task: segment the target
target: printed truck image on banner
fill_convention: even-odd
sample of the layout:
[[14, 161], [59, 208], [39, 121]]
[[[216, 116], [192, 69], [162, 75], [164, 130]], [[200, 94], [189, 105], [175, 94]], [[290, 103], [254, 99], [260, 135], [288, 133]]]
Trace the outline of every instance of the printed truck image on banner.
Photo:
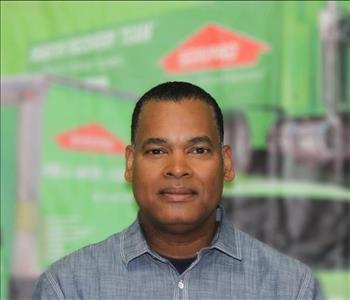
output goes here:
[[270, 50], [269, 46], [265, 43], [259, 42], [254, 39], [233, 31], [227, 28], [214, 24], [206, 25], [169, 54], [161, 62], [166, 71], [170, 73], [177, 73], [195, 71], [214, 69], [236, 67], [255, 64], [261, 53]]

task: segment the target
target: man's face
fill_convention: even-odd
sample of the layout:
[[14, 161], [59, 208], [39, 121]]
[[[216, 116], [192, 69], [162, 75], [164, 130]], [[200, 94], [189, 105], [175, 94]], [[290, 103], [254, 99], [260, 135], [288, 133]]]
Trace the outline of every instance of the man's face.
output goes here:
[[207, 103], [197, 100], [187, 100], [179, 103], [151, 101], [145, 104], [140, 115], [139, 124], [135, 137], [134, 146], [128, 146], [126, 152], [126, 165], [125, 178], [132, 183], [134, 196], [140, 208], [141, 220], [152, 223], [153, 225], [166, 230], [179, 233], [197, 228], [206, 222], [215, 219], [215, 211], [220, 201], [224, 179], [232, 180], [234, 176], [229, 146], [221, 146], [212, 108]]

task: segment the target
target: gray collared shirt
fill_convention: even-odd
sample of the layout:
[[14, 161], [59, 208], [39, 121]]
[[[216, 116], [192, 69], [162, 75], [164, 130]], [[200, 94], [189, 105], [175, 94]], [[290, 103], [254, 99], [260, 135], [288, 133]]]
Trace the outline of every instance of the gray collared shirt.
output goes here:
[[[120, 233], [113, 235], [104, 241], [83, 248], [63, 258], [54, 264], [38, 279], [32, 295], [32, 299], [133, 299], [138, 300], [145, 299], [160, 300], [173, 299], [207, 299], [211, 300], [220, 299], [245, 299], [249, 300], [258, 299], [323, 299], [319, 284], [314, 278], [310, 269], [303, 264], [274, 250], [237, 229], [223, 215], [211, 245], [199, 251], [196, 259], [187, 270], [180, 275], [168, 260], [160, 256], [150, 249], [141, 231], [139, 222], [135, 221], [132, 225]], [[222, 215], [222, 210], [218, 209], [219, 215]]]

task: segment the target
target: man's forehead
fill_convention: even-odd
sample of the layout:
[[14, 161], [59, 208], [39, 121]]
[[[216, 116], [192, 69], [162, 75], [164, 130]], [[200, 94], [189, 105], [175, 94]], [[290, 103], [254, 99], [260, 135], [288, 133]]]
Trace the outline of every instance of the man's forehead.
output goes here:
[[145, 139], [152, 137], [167, 138], [169, 134], [173, 136], [176, 135], [182, 135], [183, 140], [198, 136], [210, 136], [214, 143], [216, 139], [219, 139], [219, 135], [213, 109], [205, 101], [196, 99], [185, 99], [180, 101], [164, 100], [149, 100], [143, 107], [138, 120], [138, 126], [135, 137], [137, 139], [142, 143]]
[[[215, 123], [215, 116], [214, 109], [205, 101], [201, 99], [191, 98], [185, 98], [180, 100], [169, 100], [165, 99], [157, 100], [159, 99], [152, 100], [148, 100], [143, 106], [140, 113], [139, 117], [139, 121], [144, 118], [147, 118], [148, 114], [154, 115], [152, 114], [158, 115], [161, 113], [171, 114], [172, 115], [176, 115], [180, 118], [186, 112], [190, 113], [195, 111], [195, 112], [203, 117], [206, 115], [206, 112], [210, 112], [209, 122]], [[176, 108], [182, 108], [181, 112], [180, 114]]]

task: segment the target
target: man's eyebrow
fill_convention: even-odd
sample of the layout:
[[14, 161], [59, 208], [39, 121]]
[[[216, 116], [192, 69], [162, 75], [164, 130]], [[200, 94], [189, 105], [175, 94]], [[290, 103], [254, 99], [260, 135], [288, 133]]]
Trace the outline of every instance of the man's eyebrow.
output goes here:
[[148, 145], [150, 144], [163, 145], [167, 143], [167, 140], [162, 138], [156, 138], [152, 137], [147, 139], [143, 142], [141, 147], [144, 148]]
[[203, 143], [208, 143], [209, 145], [213, 147], [214, 146], [212, 140], [207, 136], [197, 136], [199, 137], [194, 137], [187, 141], [192, 144]]

